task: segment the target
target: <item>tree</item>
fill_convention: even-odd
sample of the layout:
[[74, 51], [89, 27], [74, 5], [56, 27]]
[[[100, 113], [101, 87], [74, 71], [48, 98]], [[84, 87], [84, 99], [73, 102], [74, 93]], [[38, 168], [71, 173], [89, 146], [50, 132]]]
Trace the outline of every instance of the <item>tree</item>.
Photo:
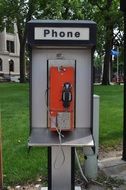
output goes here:
[[19, 39], [20, 45], [20, 81], [21, 83], [25, 82], [25, 50], [26, 46], [27, 28], [27, 22], [32, 19], [32, 16], [35, 15], [38, 9], [38, 1], [36, 0], [28, 0], [30, 1], [24, 0], [6, 0], [2, 1], [2, 0], [0, 2], [1, 9], [0, 7], [0, 15], [4, 23], [6, 19], [6, 23], [7, 25], [10, 23], [15, 22], [17, 25]]
[[27, 28], [27, 22], [33, 18], [53, 19], [65, 19], [72, 18], [74, 19], [77, 14], [79, 18], [80, 11], [79, 7], [80, 1], [78, 0], [73, 0], [73, 2], [66, 0], [52, 0], [54, 1], [46, 0], [0, 0], [0, 12], [1, 24], [2, 28], [6, 19], [6, 24], [9, 25], [9, 23], [16, 22], [17, 26], [19, 39], [20, 45], [20, 81], [21, 83], [25, 82], [25, 52], [26, 46]]
[[22, 0], [0, 0], [0, 22], [3, 24], [1, 21], [6, 21], [7, 24], [11, 23], [12, 21], [17, 23], [18, 32], [20, 44], [20, 70], [21, 82], [24, 82], [25, 76], [25, 50], [26, 46], [27, 26], [26, 27], [27, 22], [33, 18], [52, 19], [91, 19], [97, 22], [98, 26], [97, 36], [97, 51], [100, 57], [104, 55], [104, 71], [102, 84], [109, 84], [109, 65], [111, 58], [110, 54], [112, 47], [115, 42], [114, 30], [118, 30], [118, 35], [116, 35], [116, 41], [119, 34], [120, 29], [121, 31], [121, 14], [119, 10], [119, 4], [118, 0], [72, 0], [74, 1], [66, 0]]
[[[97, 49], [98, 53], [103, 54], [104, 56], [104, 64], [103, 75], [102, 84], [106, 85], [109, 84], [110, 65], [111, 59], [111, 50], [114, 44], [115, 40], [120, 33], [120, 31], [122, 28], [121, 22], [122, 20], [122, 16], [119, 9], [119, 2], [116, 0], [88, 0], [95, 9], [95, 12], [93, 12], [93, 17], [96, 21], [98, 25], [98, 42]], [[117, 34], [114, 34], [115, 29], [117, 32]]]

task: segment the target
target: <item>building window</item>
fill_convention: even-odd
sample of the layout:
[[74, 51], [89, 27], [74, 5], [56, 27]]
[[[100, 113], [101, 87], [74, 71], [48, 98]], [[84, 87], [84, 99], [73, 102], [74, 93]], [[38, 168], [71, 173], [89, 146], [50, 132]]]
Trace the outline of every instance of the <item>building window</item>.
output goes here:
[[7, 51], [11, 53], [14, 53], [15, 52], [14, 41], [11, 41], [7, 40]]
[[14, 62], [15, 61], [11, 60], [9, 62], [9, 70], [10, 72], [14, 72]]
[[3, 69], [3, 62], [1, 58], [0, 59], [0, 71], [4, 70]]

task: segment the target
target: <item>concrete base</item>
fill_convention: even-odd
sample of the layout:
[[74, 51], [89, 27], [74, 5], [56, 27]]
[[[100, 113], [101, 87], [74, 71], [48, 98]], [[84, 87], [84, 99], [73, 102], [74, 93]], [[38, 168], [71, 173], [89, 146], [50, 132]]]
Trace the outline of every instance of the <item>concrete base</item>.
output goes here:
[[[81, 187], [77, 186], [76, 185], [75, 190], [81, 190]], [[48, 187], [42, 187], [41, 190], [48, 190]]]
[[98, 164], [101, 171], [102, 170], [107, 176], [116, 177], [118, 178], [126, 181], [126, 162], [121, 159], [123, 157], [110, 157], [112, 158], [103, 159], [105, 160], [100, 160]]

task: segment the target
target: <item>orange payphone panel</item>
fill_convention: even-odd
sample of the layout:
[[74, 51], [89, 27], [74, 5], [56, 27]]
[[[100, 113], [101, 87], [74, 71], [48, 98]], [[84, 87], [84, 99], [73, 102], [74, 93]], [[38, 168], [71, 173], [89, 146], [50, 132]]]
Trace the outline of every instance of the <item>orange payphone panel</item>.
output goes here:
[[49, 70], [49, 95], [48, 99], [49, 99], [48, 103], [49, 109], [49, 126], [50, 130], [54, 131], [58, 129], [58, 130], [67, 131], [71, 131], [74, 127], [74, 100], [75, 94], [74, 96], [75, 86], [75, 71], [74, 67], [71, 66], [67, 67], [61, 66], [59, 67], [55, 66], [51, 66]]

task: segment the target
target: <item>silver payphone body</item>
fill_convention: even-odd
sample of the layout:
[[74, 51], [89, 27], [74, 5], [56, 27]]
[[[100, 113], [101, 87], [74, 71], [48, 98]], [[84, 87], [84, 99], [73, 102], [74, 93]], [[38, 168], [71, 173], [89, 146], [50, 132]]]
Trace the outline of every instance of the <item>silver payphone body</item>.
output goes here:
[[[49, 152], [52, 156], [51, 161], [55, 154], [59, 145], [62, 147], [65, 156], [64, 167], [67, 173], [72, 170], [72, 165], [67, 163], [72, 163], [74, 152], [74, 147], [86, 146], [87, 147], [95, 147], [95, 143], [93, 139], [93, 86], [93, 54], [96, 43], [96, 23], [92, 21], [72, 21], [50, 20], [33, 20], [28, 23], [28, 43], [31, 56], [30, 60], [31, 64], [30, 68], [30, 135], [28, 143], [29, 146], [45, 146], [49, 147]], [[49, 188], [53, 190], [61, 189], [62, 182], [55, 182], [55, 176], [63, 176], [62, 169], [59, 175], [58, 171], [51, 165], [51, 172], [56, 174], [51, 176]], [[66, 190], [74, 189], [70, 179], [73, 179], [73, 175], [71, 172], [70, 176], [65, 179], [67, 184]]]

